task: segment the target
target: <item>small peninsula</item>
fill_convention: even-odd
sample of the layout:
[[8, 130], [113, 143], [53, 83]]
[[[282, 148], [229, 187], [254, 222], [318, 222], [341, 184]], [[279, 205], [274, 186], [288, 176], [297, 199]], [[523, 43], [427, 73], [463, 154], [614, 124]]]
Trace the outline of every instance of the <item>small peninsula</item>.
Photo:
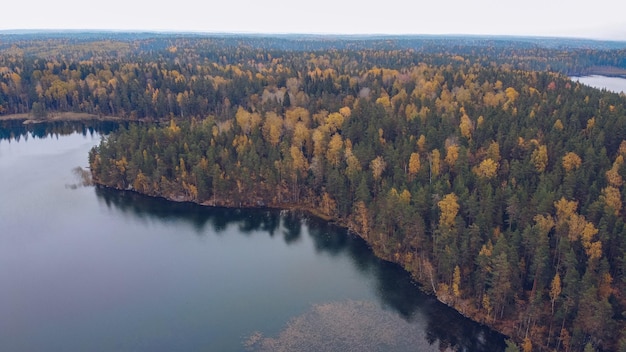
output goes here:
[[77, 116], [115, 116], [125, 122], [89, 153], [89, 164], [95, 184], [173, 200], [228, 207], [270, 207], [305, 210], [344, 226], [364, 238], [378, 256], [402, 266], [429, 292], [464, 315], [508, 335], [511, 350], [626, 350], [626, 240], [623, 179], [626, 175], [626, 96], [598, 90], [570, 80], [567, 76], [611, 66], [611, 73], [626, 69], [623, 61], [626, 45], [567, 41], [563, 45], [535, 38], [392, 36], [375, 37], [167, 35], [97, 33], [85, 37], [33, 39], [31, 34], [17, 35], [0, 44], [0, 115], [30, 114], [44, 121], [55, 114], [86, 114]]

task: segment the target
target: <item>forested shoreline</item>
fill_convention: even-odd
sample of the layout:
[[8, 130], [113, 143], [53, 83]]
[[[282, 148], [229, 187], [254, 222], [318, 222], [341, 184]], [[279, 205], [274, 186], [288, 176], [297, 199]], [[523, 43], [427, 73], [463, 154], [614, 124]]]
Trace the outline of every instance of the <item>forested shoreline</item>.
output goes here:
[[52, 112], [72, 111], [96, 115], [115, 115], [130, 121], [143, 121], [108, 135], [88, 156], [93, 178], [100, 185], [205, 205], [302, 208], [345, 225], [365, 239], [380, 257], [400, 264], [428, 290], [463, 314], [507, 334], [524, 350], [626, 350], [625, 324], [626, 248], [623, 206], [626, 146], [626, 96], [593, 89], [571, 81], [563, 73], [583, 72], [597, 65], [625, 69], [623, 49], [564, 49], [517, 42], [466, 44], [429, 43], [410, 49], [387, 40], [345, 41], [342, 48], [317, 49], [318, 41], [305, 42], [301, 48], [275, 48], [268, 39], [257, 46], [234, 39], [168, 38], [124, 41], [64, 43], [42, 55], [40, 46], [20, 47], [18, 40], [0, 55], [0, 114], [28, 113], [43, 121]]

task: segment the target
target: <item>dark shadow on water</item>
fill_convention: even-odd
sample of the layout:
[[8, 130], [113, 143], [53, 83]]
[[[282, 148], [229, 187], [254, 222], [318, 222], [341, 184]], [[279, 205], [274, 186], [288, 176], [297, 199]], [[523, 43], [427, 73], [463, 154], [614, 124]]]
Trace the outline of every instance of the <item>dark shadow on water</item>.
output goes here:
[[156, 198], [147, 197], [133, 192], [118, 191], [100, 187], [94, 187], [98, 199], [108, 207], [133, 217], [153, 222], [180, 222], [192, 225], [199, 235], [207, 235], [207, 226], [216, 234], [222, 233], [229, 226], [237, 226], [241, 233], [247, 236], [257, 231], [266, 232], [271, 236], [275, 235], [282, 225], [282, 235], [285, 243], [290, 244], [299, 241], [303, 235], [303, 227], [307, 226], [316, 251], [333, 256], [345, 255], [350, 258], [356, 270], [374, 278], [376, 283], [376, 294], [382, 306], [395, 311], [407, 321], [426, 320], [426, 335], [429, 344], [438, 346], [442, 350], [465, 351], [504, 351], [504, 336], [465, 318], [457, 312], [433, 298], [421, 292], [408, 273], [397, 265], [378, 259], [364, 241], [345, 230], [320, 219], [293, 212], [268, 209], [234, 209], [206, 207], [190, 203], [178, 203]]
[[[27, 140], [30, 138], [44, 139], [45, 138], [57, 138], [75, 133], [80, 133], [85, 136], [89, 135], [100, 134], [105, 135], [119, 128], [120, 123], [107, 121], [89, 121], [83, 122], [61, 121], [55, 121], [42, 123], [28, 124], [23, 124], [22, 120], [10, 120], [6, 121], [0, 121], [0, 142], [7, 141], [19, 141], [22, 139]], [[127, 126], [128, 122], [123, 124]]]
[[299, 241], [302, 234], [302, 225], [303, 219], [295, 212], [283, 212], [282, 216], [285, 229], [283, 233], [284, 240], [287, 245], [295, 243]]

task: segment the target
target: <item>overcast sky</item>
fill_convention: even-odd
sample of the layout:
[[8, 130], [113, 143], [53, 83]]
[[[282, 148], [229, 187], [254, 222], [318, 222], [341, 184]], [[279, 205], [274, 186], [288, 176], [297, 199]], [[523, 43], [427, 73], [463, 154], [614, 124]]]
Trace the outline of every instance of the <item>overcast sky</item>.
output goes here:
[[507, 1], [483, 0], [434, 0], [427, 2], [419, 0], [344, 1], [340, 0], [237, 0], [209, 1], [187, 0], [161, 1], [108, 0], [100, 1], [70, 0], [5, 0], [1, 6], [0, 29], [101, 29], [257, 33], [424, 34], [484, 34], [507, 35], [559, 36], [601, 39], [626, 40], [626, 19], [622, 0], [529, 0]]

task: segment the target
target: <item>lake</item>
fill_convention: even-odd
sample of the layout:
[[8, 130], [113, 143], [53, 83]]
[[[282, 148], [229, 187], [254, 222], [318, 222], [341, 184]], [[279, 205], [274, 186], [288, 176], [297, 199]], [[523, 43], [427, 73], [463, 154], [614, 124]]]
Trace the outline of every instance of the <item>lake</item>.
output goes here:
[[592, 87], [600, 89], [606, 89], [615, 93], [626, 92], [626, 78], [618, 77], [610, 77], [598, 75], [590, 75], [592, 76], [573, 77], [569, 77], [574, 81], [579, 81], [579, 82]]
[[329, 351], [352, 349], [363, 351], [504, 351], [503, 336], [469, 320], [429, 296], [422, 294], [407, 273], [396, 265], [378, 260], [363, 241], [345, 230], [306, 215], [266, 209], [229, 209], [204, 207], [187, 203], [178, 203], [83, 184], [75, 168], [87, 168], [87, 151], [101, 140], [100, 128], [62, 124], [27, 127], [13, 123], [0, 125], [0, 195], [0, 351]]

